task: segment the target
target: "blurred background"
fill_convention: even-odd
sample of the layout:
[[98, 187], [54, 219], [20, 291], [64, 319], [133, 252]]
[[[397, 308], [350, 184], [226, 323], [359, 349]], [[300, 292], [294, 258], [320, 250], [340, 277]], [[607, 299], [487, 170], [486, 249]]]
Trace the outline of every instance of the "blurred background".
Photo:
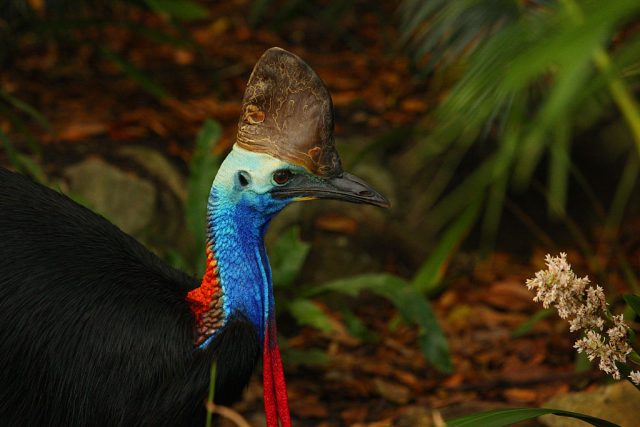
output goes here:
[[[274, 274], [280, 333], [295, 425], [429, 426], [437, 409], [445, 418], [486, 409], [549, 404], [582, 410], [572, 391], [597, 390], [606, 378], [573, 352], [574, 337], [555, 313], [533, 302], [523, 282], [543, 266], [545, 253], [567, 252], [577, 272], [604, 286], [613, 312], [626, 310], [620, 295], [639, 292], [640, 226], [638, 187], [640, 144], [640, 3], [636, 0], [474, 0], [314, 1], [294, 0], [3, 0], [0, 5], [0, 165], [26, 174], [104, 215], [176, 266], [198, 276], [204, 264], [204, 203], [217, 167], [234, 142], [243, 92], [253, 65], [267, 47], [279, 46], [300, 55], [321, 76], [332, 94], [336, 116], [336, 138], [345, 168], [366, 179], [392, 199], [392, 210], [324, 202], [297, 204], [286, 209], [273, 223], [266, 239]], [[236, 409], [255, 425], [263, 425], [260, 383], [256, 379]], [[637, 329], [632, 311], [625, 318]]]

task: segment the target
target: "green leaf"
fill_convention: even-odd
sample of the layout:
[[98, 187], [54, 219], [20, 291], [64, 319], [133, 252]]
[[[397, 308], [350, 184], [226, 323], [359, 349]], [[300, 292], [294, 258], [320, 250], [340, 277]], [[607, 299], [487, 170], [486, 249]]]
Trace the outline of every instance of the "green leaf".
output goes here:
[[187, 21], [207, 18], [210, 12], [204, 7], [195, 2], [187, 0], [145, 0], [145, 3], [153, 10], [158, 13], [161, 13], [180, 20]]
[[222, 132], [219, 122], [207, 119], [204, 123], [196, 138], [194, 150], [189, 166], [189, 175], [187, 183], [187, 199], [185, 205], [185, 213], [187, 226], [196, 242], [198, 262], [196, 266], [198, 275], [203, 273], [204, 265], [207, 223], [207, 203], [212, 183], [214, 179], [220, 164], [220, 158], [213, 153], [213, 149], [219, 140]]
[[567, 126], [566, 122], [560, 122], [553, 131], [555, 141], [550, 146], [549, 171], [548, 175], [549, 197], [548, 202], [549, 206], [555, 206], [557, 209], [550, 209], [549, 213], [557, 219], [564, 216], [567, 202], [567, 197], [568, 177], [570, 169], [570, 155], [571, 129]]
[[5, 116], [9, 121], [15, 127], [18, 132], [22, 134], [32, 152], [38, 155], [41, 153], [41, 146], [39, 141], [35, 137], [33, 133], [29, 127], [19, 116], [14, 110], [17, 109], [14, 105], [13, 108], [11, 108], [3, 103], [0, 103], [0, 113]]
[[530, 332], [536, 324], [550, 316], [555, 313], [554, 309], [549, 308], [547, 309], [542, 309], [533, 314], [530, 318], [519, 325], [513, 330], [511, 334], [512, 338], [517, 338], [522, 336]]
[[453, 368], [445, 335], [439, 325], [430, 302], [419, 292], [410, 286], [406, 286], [400, 289], [395, 288], [387, 296], [396, 306], [402, 315], [409, 321], [418, 325], [419, 329], [419, 341], [420, 347], [427, 360], [431, 362], [440, 372], [451, 373]]
[[308, 366], [325, 366], [329, 364], [330, 359], [326, 352], [321, 349], [315, 348], [307, 349], [303, 350], [291, 348], [285, 348], [283, 352], [282, 356], [286, 364], [290, 364]]
[[184, 258], [184, 256], [177, 251], [171, 248], [169, 248], [164, 255], [164, 260], [175, 268], [182, 270], [188, 270], [192, 268], [191, 264]]
[[46, 130], [51, 132], [52, 128], [50, 122], [36, 109], [27, 103], [5, 92], [0, 90], [0, 98], [2, 98], [14, 107], [30, 116]]
[[479, 204], [476, 203], [465, 211], [462, 215], [449, 226], [444, 234], [440, 239], [438, 244], [427, 259], [420, 268], [413, 279], [412, 284], [416, 289], [429, 295], [433, 295], [437, 291], [445, 270], [446, 264], [475, 222], [479, 209]]
[[248, 20], [251, 26], [255, 26], [262, 18], [273, 0], [254, 0], [252, 3], [249, 14], [249, 18]]
[[288, 304], [289, 311], [299, 324], [313, 327], [323, 332], [327, 333], [332, 332], [334, 328], [332, 320], [328, 316], [320, 307], [317, 303], [308, 299], [299, 298]]
[[27, 174], [33, 178], [38, 182], [44, 185], [49, 185], [48, 179], [45, 173], [39, 163], [38, 163], [28, 156], [17, 153], [20, 162], [22, 171]]
[[120, 55], [102, 46], [99, 48], [104, 56], [115, 64], [128, 76], [137, 83], [140, 87], [153, 96], [159, 99], [165, 98], [169, 96], [168, 92], [146, 72], [140, 69]]
[[[532, 175], [544, 148], [547, 148], [549, 140], [546, 136], [546, 132], [550, 131], [557, 125], [568, 118], [575, 109], [577, 100], [580, 92], [590, 77], [589, 61], [590, 57], [587, 51], [579, 63], [570, 63], [565, 68], [560, 67], [556, 74], [554, 82], [543, 104], [538, 110], [537, 116], [532, 121], [529, 132], [522, 137], [521, 152], [515, 175], [516, 184], [522, 186], [529, 183]], [[563, 122], [562, 126], [567, 126]]]
[[39, 164], [31, 158], [23, 154], [16, 150], [8, 136], [0, 128], [0, 142], [2, 142], [1, 148], [3, 147], [11, 164], [19, 171], [30, 176], [43, 185], [49, 185], [46, 175]]
[[500, 0], [488, 2], [460, 0], [454, 2], [445, 0], [404, 0], [401, 4], [399, 10], [402, 22], [400, 43], [409, 45], [417, 60], [423, 59], [425, 53], [429, 52], [429, 61], [425, 61], [429, 70], [442, 65], [449, 65], [457, 60], [460, 56], [473, 51], [477, 46], [477, 41], [482, 39], [483, 35], [491, 33], [508, 23], [520, 17], [522, 8], [519, 2]]
[[516, 99], [512, 104], [505, 128], [504, 134], [497, 154], [493, 171], [493, 182], [489, 188], [488, 193], [484, 217], [482, 223], [482, 250], [485, 254], [491, 251], [495, 243], [498, 232], [509, 181], [509, 173], [519, 139], [519, 126], [511, 126], [515, 120], [514, 117], [521, 117], [524, 106], [524, 100]]
[[0, 127], [0, 140], [10, 162], [15, 168], [21, 171], [23, 170], [23, 166], [20, 161], [19, 153], [17, 151], [9, 138]]
[[636, 314], [636, 315], [640, 316], [640, 296], [635, 295], [631, 294], [627, 294], [623, 296], [623, 297], [625, 301], [633, 310]]
[[368, 329], [364, 322], [347, 307], [345, 303], [340, 308], [340, 313], [348, 332], [353, 336], [365, 342], [376, 342], [379, 340], [379, 336], [375, 332]]
[[320, 285], [312, 289], [309, 294], [314, 295], [325, 292], [337, 292], [356, 297], [361, 291], [369, 291], [381, 296], [392, 302], [406, 320], [417, 325], [420, 329], [420, 347], [428, 361], [434, 365], [437, 369], [443, 372], [451, 372], [452, 366], [446, 339], [442, 330], [439, 325], [429, 302], [420, 292], [403, 279], [389, 274], [371, 274], [357, 276], [346, 279], [341, 279]]
[[618, 182], [605, 224], [606, 229], [610, 233], [616, 233], [624, 217], [625, 209], [632, 197], [634, 189], [637, 187], [637, 182], [640, 176], [640, 164], [636, 153], [628, 153], [630, 154]]
[[140, 35], [155, 43], [168, 45], [181, 48], [194, 48], [193, 43], [185, 37], [175, 36], [165, 31], [146, 26], [134, 21], [122, 21], [118, 22], [110, 22], [111, 25], [120, 25], [132, 32]]
[[585, 352], [579, 353], [576, 352], [575, 355], [574, 360], [574, 371], [577, 372], [585, 372], [590, 370], [591, 368], [591, 362]]
[[464, 211], [468, 214], [474, 210], [473, 207], [480, 202], [482, 195], [494, 180], [494, 172], [497, 161], [496, 155], [485, 160], [456, 187], [445, 196], [432, 210], [430, 214], [430, 222], [436, 227], [442, 227], [453, 220]]
[[[442, 81], [446, 95], [428, 122], [429, 133], [404, 156], [412, 172], [429, 172], [431, 183], [420, 198], [425, 211], [440, 199], [440, 204], [428, 214], [432, 228], [437, 230], [449, 223], [470, 203], [470, 196], [482, 201], [488, 198], [483, 237], [490, 237], [499, 227], [500, 213], [512, 180], [493, 175], [496, 148], [509, 137], [506, 131], [511, 127], [517, 134], [517, 143], [507, 165], [521, 188], [531, 184], [531, 179], [545, 154], [549, 154], [550, 212], [563, 212], [556, 207], [566, 204], [570, 153], [568, 140], [585, 129], [578, 129], [578, 123], [596, 123], [611, 112], [611, 100], [615, 101], [633, 134], [640, 135], [640, 117], [631, 89], [640, 71], [638, 56], [640, 42], [631, 37], [615, 49], [610, 49], [610, 41], [640, 10], [640, 4], [637, 0], [537, 2], [544, 7], [534, 7], [526, 2], [461, 0], [454, 2], [443, 0], [402, 0], [399, 11], [403, 22], [401, 43], [408, 45], [415, 54], [418, 68], [429, 69]], [[472, 174], [459, 168], [471, 145], [478, 147], [473, 153], [485, 152], [487, 161], [469, 160], [478, 165]], [[524, 113], [515, 117], [510, 113], [515, 105], [525, 106]], [[589, 120], [585, 119], [585, 110], [594, 105], [599, 107]], [[626, 192], [616, 199], [626, 203]], [[453, 176], [462, 184], [453, 186]], [[609, 53], [614, 63], [607, 65]], [[446, 197], [442, 197], [445, 189], [451, 190]]]
[[327, 292], [337, 292], [355, 297], [365, 290], [375, 292], [379, 289], [408, 286], [407, 281], [397, 276], [382, 273], [376, 274], [368, 274], [355, 276], [343, 279], [339, 279], [316, 286], [307, 292], [307, 295], [312, 296]]
[[515, 423], [539, 417], [543, 415], [550, 414], [578, 419], [597, 427], [621, 427], [614, 423], [591, 416], [562, 410], [542, 408], [511, 408], [509, 409], [495, 410], [472, 415], [459, 418], [446, 422], [448, 427], [498, 427], [511, 425]]
[[303, 266], [310, 249], [310, 245], [300, 239], [300, 231], [299, 227], [291, 227], [277, 239], [270, 251], [270, 260], [274, 286], [279, 287], [287, 287], [291, 285], [299, 274]]
[[[215, 392], [215, 387], [217, 375], [216, 376], [217, 369], [217, 365], [216, 361], [213, 361], [210, 368], [209, 385], [207, 402], [214, 402]], [[205, 422], [205, 427], [212, 427], [213, 423], [213, 411], [210, 406], [212, 405], [206, 405], [207, 411]]]

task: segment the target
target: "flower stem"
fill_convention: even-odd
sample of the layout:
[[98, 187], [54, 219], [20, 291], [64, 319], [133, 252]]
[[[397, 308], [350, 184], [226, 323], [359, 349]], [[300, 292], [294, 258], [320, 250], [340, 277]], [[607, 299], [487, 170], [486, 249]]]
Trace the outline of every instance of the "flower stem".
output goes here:
[[628, 360], [635, 364], [636, 365], [640, 366], [640, 356], [635, 348], [636, 346], [635, 347], [632, 343], [632, 348], [634, 348], [634, 351], [628, 355]]
[[207, 401], [206, 410], [206, 416], [205, 427], [212, 427], [212, 419], [214, 411], [211, 407], [212, 403], [213, 404], [215, 388], [216, 372], [217, 365], [215, 361], [211, 364], [210, 375], [210, 381]]

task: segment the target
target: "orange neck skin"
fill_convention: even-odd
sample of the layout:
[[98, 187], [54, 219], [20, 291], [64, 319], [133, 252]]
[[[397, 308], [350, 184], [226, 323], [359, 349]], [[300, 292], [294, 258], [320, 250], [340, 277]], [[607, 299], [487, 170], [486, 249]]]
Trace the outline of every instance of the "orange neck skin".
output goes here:
[[208, 338], [214, 335], [217, 330], [221, 327], [224, 321], [224, 314], [222, 304], [220, 280], [217, 261], [214, 256], [211, 246], [208, 245], [206, 249], [207, 260], [206, 263], [206, 269], [200, 287], [194, 289], [187, 293], [187, 300], [196, 318], [196, 330], [195, 345], [204, 347]]

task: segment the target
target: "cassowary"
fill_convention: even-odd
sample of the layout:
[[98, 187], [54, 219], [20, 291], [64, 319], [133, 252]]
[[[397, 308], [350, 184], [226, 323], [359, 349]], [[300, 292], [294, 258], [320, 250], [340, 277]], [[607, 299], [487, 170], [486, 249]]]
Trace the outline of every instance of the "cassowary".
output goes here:
[[0, 426], [202, 425], [211, 363], [217, 361], [216, 401], [226, 405], [240, 397], [262, 352], [265, 412], [268, 426], [290, 425], [287, 397], [276, 333], [271, 272], [262, 240], [271, 218], [292, 201], [326, 198], [388, 207], [387, 199], [361, 180], [343, 171], [333, 140], [333, 111], [330, 95], [319, 77], [298, 57], [277, 47], [265, 51], [253, 70], [244, 96], [236, 143], [217, 172], [208, 201], [208, 240], [206, 273], [200, 282], [173, 268], [103, 218], [64, 196], [0, 167]]

